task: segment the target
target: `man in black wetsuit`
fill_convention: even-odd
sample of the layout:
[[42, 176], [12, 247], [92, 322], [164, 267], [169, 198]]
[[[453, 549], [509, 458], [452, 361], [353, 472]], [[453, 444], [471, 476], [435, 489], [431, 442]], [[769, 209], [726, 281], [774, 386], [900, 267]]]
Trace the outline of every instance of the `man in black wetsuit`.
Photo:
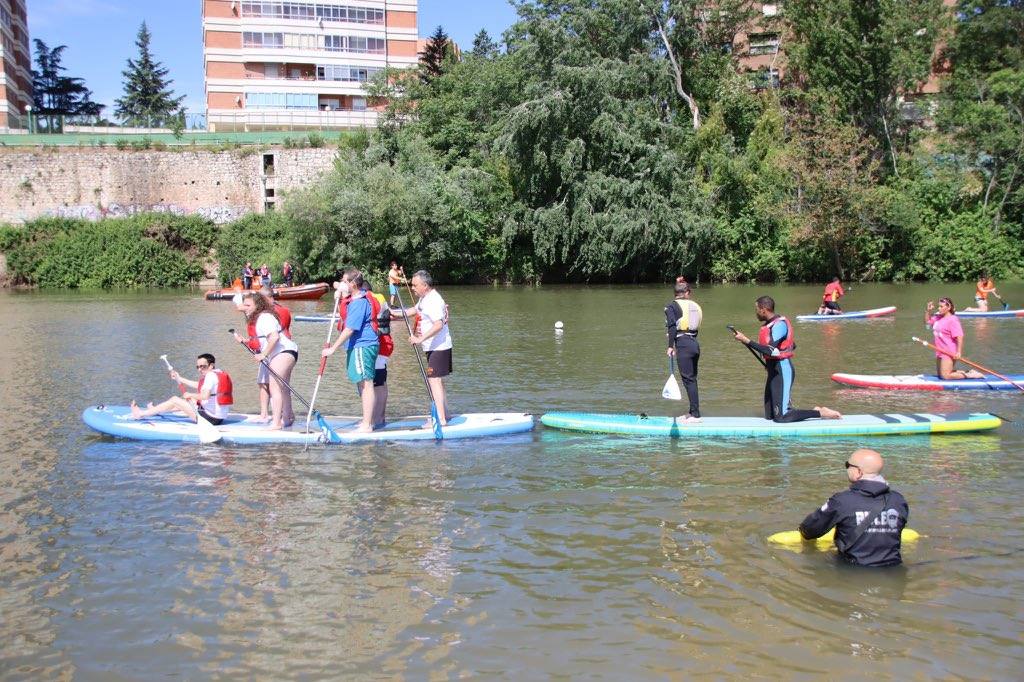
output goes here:
[[798, 529], [805, 540], [814, 540], [835, 527], [834, 541], [842, 560], [855, 565], [876, 567], [895, 566], [901, 563], [901, 534], [909, 518], [909, 506], [900, 493], [891, 489], [881, 474], [884, 464], [880, 453], [867, 449], [859, 449], [852, 454], [846, 464], [846, 472], [851, 484], [848, 490], [835, 494], [819, 509], [808, 515]]
[[814, 418], [837, 419], [843, 417], [840, 413], [827, 407], [815, 406], [813, 410], [799, 410], [791, 408], [791, 392], [796, 373], [791, 360], [795, 350], [792, 325], [786, 318], [776, 314], [774, 298], [762, 295], [755, 303], [755, 314], [763, 324], [760, 330], [758, 342], [754, 342], [740, 332], [734, 330], [735, 338], [755, 351], [762, 360], [767, 372], [764, 394], [764, 408], [765, 418], [780, 423], [798, 422]]
[[702, 319], [702, 309], [696, 302], [690, 299], [691, 291], [690, 287], [685, 281], [679, 282], [678, 278], [674, 288], [675, 300], [665, 308], [666, 324], [668, 340], [668, 356], [675, 356], [689, 403], [689, 413], [678, 421], [689, 423], [700, 421], [700, 415], [697, 377], [700, 349], [697, 339], [698, 330]]

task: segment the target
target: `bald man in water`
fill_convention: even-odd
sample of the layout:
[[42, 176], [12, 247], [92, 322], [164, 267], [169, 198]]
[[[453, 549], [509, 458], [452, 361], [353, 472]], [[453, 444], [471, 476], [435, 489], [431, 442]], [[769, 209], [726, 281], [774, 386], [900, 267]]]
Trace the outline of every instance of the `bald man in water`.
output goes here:
[[901, 494], [891, 489], [881, 474], [884, 464], [880, 453], [869, 449], [857, 449], [844, 464], [850, 485], [848, 490], [835, 494], [820, 508], [806, 517], [798, 529], [805, 540], [812, 540], [822, 536], [834, 527], [836, 531], [834, 541], [841, 559], [850, 564], [875, 567], [895, 566], [901, 564], [901, 533], [909, 518], [909, 507]]

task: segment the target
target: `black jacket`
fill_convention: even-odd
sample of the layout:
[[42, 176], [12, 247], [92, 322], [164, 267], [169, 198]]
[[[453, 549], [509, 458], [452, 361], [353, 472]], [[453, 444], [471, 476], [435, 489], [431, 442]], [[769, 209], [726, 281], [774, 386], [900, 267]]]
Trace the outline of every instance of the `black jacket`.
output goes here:
[[[805, 539], [816, 539], [835, 527], [835, 543], [841, 558], [848, 563], [866, 566], [893, 566], [901, 563], [900, 535], [909, 518], [909, 508], [903, 496], [882, 482], [861, 480], [852, 484], [848, 490], [835, 494], [819, 509], [807, 516], [798, 528]], [[859, 521], [878, 510], [882, 510], [860, 535], [854, 540]]]

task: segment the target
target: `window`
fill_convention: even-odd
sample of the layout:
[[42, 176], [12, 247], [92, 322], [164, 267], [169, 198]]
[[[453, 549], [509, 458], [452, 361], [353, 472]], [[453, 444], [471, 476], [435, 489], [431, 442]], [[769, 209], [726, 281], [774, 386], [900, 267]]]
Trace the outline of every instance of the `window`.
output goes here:
[[361, 97], [354, 97], [352, 100], [352, 107], [353, 111], [366, 111], [367, 108], [366, 103], [366, 99]]
[[334, 52], [347, 52], [381, 54], [386, 53], [386, 40], [381, 38], [368, 38], [356, 36], [330, 35], [318, 35], [311, 33], [281, 33], [243, 32], [243, 47], [254, 49], [275, 49], [286, 48], [294, 50], [322, 50]]
[[243, 48], [256, 48], [271, 49], [284, 47], [284, 34], [278, 33], [243, 32]]
[[296, 93], [246, 93], [246, 108], [253, 109], [317, 109], [317, 98], [316, 94]]
[[757, 90], [768, 89], [777, 89], [780, 85], [779, 75], [777, 71], [770, 69], [762, 69], [748, 74], [749, 81], [752, 88]]
[[246, 18], [273, 18], [286, 20], [303, 21], [321, 20], [327, 22], [344, 22], [383, 25], [385, 16], [383, 9], [376, 9], [333, 5], [320, 3], [265, 1], [261, 2], [241, 2], [241, 17]]
[[775, 33], [750, 34], [749, 43], [749, 55], [777, 54], [780, 43], [779, 35]]
[[373, 77], [383, 69], [375, 67], [353, 66], [323, 65], [317, 65], [317, 80], [326, 81], [365, 82]]
[[4, 7], [0, 5], [0, 23], [9, 29], [13, 28], [12, 27], [12, 17], [9, 11]]
[[281, 67], [282, 65], [274, 63], [266, 63], [264, 66], [264, 72], [265, 78], [269, 78], [276, 79], [281, 77]]

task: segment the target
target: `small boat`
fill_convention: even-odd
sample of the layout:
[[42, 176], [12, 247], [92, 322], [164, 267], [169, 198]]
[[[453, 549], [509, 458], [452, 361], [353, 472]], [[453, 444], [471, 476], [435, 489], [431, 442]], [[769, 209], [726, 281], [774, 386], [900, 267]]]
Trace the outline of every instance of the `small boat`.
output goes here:
[[[136, 440], [184, 442], [199, 443], [199, 437], [195, 423], [181, 415], [167, 414], [133, 420], [128, 406], [96, 406], [84, 410], [82, 418], [86, 425], [101, 434]], [[292, 428], [275, 431], [267, 430], [266, 424], [256, 421], [258, 415], [232, 413], [216, 428], [220, 434], [222, 443], [238, 445], [271, 444], [285, 444], [302, 445], [323, 443], [323, 438], [314, 421], [310, 434], [305, 432], [304, 425], [297, 422]], [[524, 413], [467, 413], [455, 416], [441, 429], [445, 440], [494, 436], [530, 432], [534, 427], [533, 415]], [[373, 442], [406, 441], [435, 442], [435, 435], [432, 429], [422, 427], [428, 418], [424, 416], [397, 419], [370, 433], [353, 433], [359, 422], [355, 418], [325, 417], [326, 421], [339, 435], [343, 444]]]
[[964, 311], [957, 311], [956, 316], [962, 318], [1020, 318], [1024, 317], [1024, 309], [1014, 309], [1016, 310]]
[[[318, 300], [330, 290], [330, 285], [325, 283], [273, 287], [274, 298], [280, 300]], [[235, 295], [246, 292], [242, 287], [236, 288], [227, 288], [209, 291], [205, 295], [206, 300], [231, 300]], [[259, 291], [258, 287], [250, 291]]]
[[946, 390], [1020, 390], [1015, 384], [1024, 385], [1024, 375], [1008, 375], [1010, 382], [991, 375], [976, 379], [954, 379], [944, 380], [935, 375], [922, 374], [916, 375], [864, 375], [840, 373], [833, 373], [831, 379], [837, 383], [853, 387], [889, 390], [937, 391]]
[[879, 308], [859, 311], [855, 311], [833, 314], [815, 314], [799, 315], [795, 318], [799, 321], [836, 321], [850, 319], [862, 319], [875, 318], [894, 314], [896, 310], [896, 306], [888, 306]]
[[846, 415], [839, 419], [814, 419], [792, 423], [778, 423], [761, 418], [749, 417], [704, 417], [701, 422], [691, 423], [679, 422], [675, 417], [628, 414], [612, 414], [561, 412], [543, 414], [540, 421], [546, 426], [558, 429], [595, 433], [683, 438], [790, 437], [824, 437], [904, 435], [983, 431], [998, 428], [1002, 422], [999, 417], [986, 413], [919, 414], [878, 414]]

